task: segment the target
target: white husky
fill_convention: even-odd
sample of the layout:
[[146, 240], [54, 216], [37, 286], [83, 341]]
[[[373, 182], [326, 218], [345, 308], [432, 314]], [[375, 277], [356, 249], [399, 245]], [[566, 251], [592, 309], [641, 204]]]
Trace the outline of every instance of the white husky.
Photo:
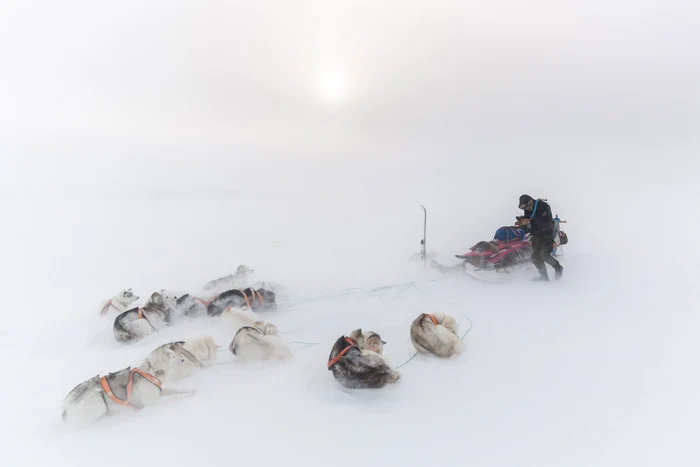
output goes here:
[[232, 289], [244, 289], [248, 288], [259, 289], [263, 289], [274, 292], [280, 288], [279, 284], [274, 284], [268, 281], [254, 280], [253, 274], [254, 270], [245, 265], [239, 265], [236, 272], [220, 278], [211, 281], [206, 284], [203, 289], [210, 297], [210, 301], [219, 294]]
[[104, 315], [108, 313], [111, 308], [115, 309], [119, 314], [131, 308], [135, 302], [139, 301], [139, 296], [137, 296], [133, 293], [131, 288], [120, 291], [122, 292], [116, 295], [105, 304], [101, 310], [101, 315]]
[[273, 324], [262, 321], [256, 321], [250, 326], [244, 326], [239, 329], [235, 335], [229, 346], [229, 350], [242, 361], [279, 359], [285, 359], [290, 357], [291, 353], [286, 343], [279, 335], [279, 329]]
[[423, 354], [431, 354], [443, 358], [448, 358], [461, 353], [463, 343], [457, 335], [458, 325], [454, 317], [444, 314], [429, 314], [423, 313], [416, 318], [411, 325], [410, 336], [412, 342], [417, 351]]
[[[169, 349], [177, 354], [185, 357], [186, 361], [182, 364], [171, 359], [168, 360], [172, 366], [168, 373], [171, 381], [175, 381], [191, 375], [198, 369], [203, 368], [210, 367], [217, 361], [217, 352], [221, 347], [216, 344], [212, 337], [208, 336], [198, 337], [198, 338], [170, 343]], [[162, 345], [159, 349], [163, 349]]]
[[139, 367], [128, 367], [102, 377], [96, 376], [76, 386], [65, 398], [62, 410], [62, 418], [66, 423], [76, 426], [81, 426], [89, 424], [104, 416], [114, 412], [136, 410], [155, 404], [160, 396], [180, 394], [191, 395], [193, 391], [185, 392], [163, 388], [191, 373], [197, 365], [181, 349], [188, 348], [187, 352], [203, 364], [216, 358], [216, 350], [211, 348], [212, 338], [202, 338], [191, 341], [190, 346], [183, 342], [163, 344], [149, 354]]
[[254, 271], [246, 265], [239, 265], [235, 273], [210, 281], [204, 286], [204, 290], [213, 293], [219, 293], [231, 289], [239, 289], [248, 287], [248, 283], [252, 274]]

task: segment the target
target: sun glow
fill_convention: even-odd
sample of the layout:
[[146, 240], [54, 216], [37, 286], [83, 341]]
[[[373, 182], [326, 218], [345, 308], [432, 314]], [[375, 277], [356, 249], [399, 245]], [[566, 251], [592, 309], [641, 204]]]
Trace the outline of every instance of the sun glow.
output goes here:
[[347, 98], [348, 90], [348, 81], [344, 70], [340, 67], [328, 67], [321, 70], [318, 77], [318, 89], [321, 97], [326, 103], [335, 104], [342, 102]]

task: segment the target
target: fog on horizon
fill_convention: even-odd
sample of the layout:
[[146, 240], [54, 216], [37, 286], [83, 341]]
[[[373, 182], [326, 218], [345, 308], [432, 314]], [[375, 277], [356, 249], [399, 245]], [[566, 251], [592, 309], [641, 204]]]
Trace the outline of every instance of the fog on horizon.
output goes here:
[[276, 157], [312, 163], [329, 157], [373, 163], [383, 158], [410, 163], [437, 159], [463, 167], [482, 158], [517, 159], [540, 156], [549, 161], [564, 154], [596, 160], [630, 156], [659, 170], [652, 160], [659, 154], [685, 169], [696, 168], [689, 154], [698, 144], [700, 60], [693, 51], [699, 40], [697, 8], [692, 2], [632, 1], [571, 3], [557, 2], [458, 2], [316, 1], [231, 4], [224, 2], [70, 2], [4, 2], [0, 19], [0, 127], [3, 158], [10, 158], [10, 170], [27, 168], [18, 159], [155, 157], [233, 159]]

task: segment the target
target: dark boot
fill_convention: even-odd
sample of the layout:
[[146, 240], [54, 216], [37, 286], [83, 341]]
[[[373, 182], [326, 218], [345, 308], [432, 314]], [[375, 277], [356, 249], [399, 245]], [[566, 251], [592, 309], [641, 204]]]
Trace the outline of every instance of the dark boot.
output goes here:
[[542, 272], [539, 273], [541, 274], [537, 277], [533, 278], [533, 281], [549, 281], [548, 275], [546, 271], [546, 270]]
[[563, 273], [563, 268], [561, 265], [557, 265], [559, 266], [555, 267], [555, 279], [557, 280], [561, 278]]

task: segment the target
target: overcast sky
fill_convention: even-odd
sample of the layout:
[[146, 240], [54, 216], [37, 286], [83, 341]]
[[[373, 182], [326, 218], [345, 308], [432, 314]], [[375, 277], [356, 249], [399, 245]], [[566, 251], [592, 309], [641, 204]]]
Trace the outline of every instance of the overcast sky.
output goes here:
[[[143, 148], [236, 147], [292, 154], [317, 151], [343, 151], [358, 156], [411, 149], [417, 153], [434, 151], [453, 155], [465, 146], [527, 153], [619, 148], [666, 153], [667, 157], [685, 158], [697, 144], [700, 119], [700, 29], [698, 2], [689, 0], [545, 1], [354, 1], [318, 0], [234, 2], [226, 1], [17, 1], [2, 1], [0, 20], [0, 126], [5, 155], [22, 155], [28, 144], [48, 158], [61, 155], [59, 148], [77, 145], [129, 145]], [[324, 97], [320, 77], [330, 68], [345, 81], [344, 98], [332, 101]]]

